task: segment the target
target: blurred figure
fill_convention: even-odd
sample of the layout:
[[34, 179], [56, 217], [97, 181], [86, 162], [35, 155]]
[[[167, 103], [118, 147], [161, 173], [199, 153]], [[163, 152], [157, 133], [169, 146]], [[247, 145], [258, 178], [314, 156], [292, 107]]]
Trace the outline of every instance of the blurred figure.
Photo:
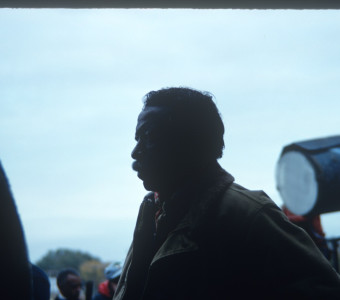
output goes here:
[[113, 263], [106, 267], [104, 272], [107, 280], [101, 283], [98, 288], [98, 292], [93, 299], [94, 300], [111, 300], [116, 290], [121, 273], [122, 269], [121, 267], [116, 265]]
[[303, 229], [307, 232], [317, 246], [327, 259], [330, 260], [331, 256], [331, 252], [329, 248], [325, 239], [325, 234], [322, 227], [320, 215], [309, 216], [305, 216], [297, 215], [293, 213], [283, 204], [282, 209], [285, 214], [291, 222]]
[[57, 277], [57, 283], [61, 296], [59, 295], [54, 299], [56, 300], [79, 300], [80, 298], [80, 294], [82, 286], [82, 284], [81, 279], [79, 274], [76, 270], [69, 268], [70, 269], [65, 269], [60, 272]]
[[50, 298], [50, 283], [47, 274], [41, 269], [35, 265], [32, 264], [31, 267], [33, 286], [33, 300], [49, 300]]

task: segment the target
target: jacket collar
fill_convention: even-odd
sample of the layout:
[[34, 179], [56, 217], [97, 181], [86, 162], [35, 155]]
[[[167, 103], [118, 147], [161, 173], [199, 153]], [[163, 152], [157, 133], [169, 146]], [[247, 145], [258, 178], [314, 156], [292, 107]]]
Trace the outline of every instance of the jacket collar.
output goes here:
[[175, 196], [178, 198], [175, 202], [183, 201], [189, 204], [187, 212], [174, 229], [169, 233], [167, 238], [155, 255], [152, 263], [166, 256], [178, 253], [188, 252], [197, 250], [199, 247], [195, 237], [205, 225], [209, 217], [208, 211], [218, 200], [233, 182], [235, 178], [219, 166], [219, 165], [216, 161], [216, 164], [207, 169], [205, 173], [192, 184]]

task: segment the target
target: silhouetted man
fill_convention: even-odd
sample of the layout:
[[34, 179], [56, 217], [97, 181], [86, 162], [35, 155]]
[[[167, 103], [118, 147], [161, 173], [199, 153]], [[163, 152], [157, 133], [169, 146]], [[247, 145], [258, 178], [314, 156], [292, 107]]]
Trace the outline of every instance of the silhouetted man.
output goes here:
[[64, 299], [69, 300], [79, 300], [80, 292], [81, 292], [82, 284], [81, 279], [78, 272], [73, 269], [64, 269], [58, 274], [57, 279], [57, 284], [62, 297], [57, 296], [56, 300], [60, 300]]
[[151, 191], [144, 199], [140, 208], [132, 244], [128, 254], [114, 299], [173, 299], [304, 299], [327, 299], [340, 297], [340, 278], [303, 230], [292, 224], [268, 196], [263, 191], [250, 191], [235, 183], [233, 177], [219, 166], [217, 159], [222, 157], [224, 125], [210, 94], [186, 88], [170, 88], [150, 92], [145, 97], [144, 107], [138, 118], [135, 137], [137, 144], [132, 153], [133, 167], [147, 190]]

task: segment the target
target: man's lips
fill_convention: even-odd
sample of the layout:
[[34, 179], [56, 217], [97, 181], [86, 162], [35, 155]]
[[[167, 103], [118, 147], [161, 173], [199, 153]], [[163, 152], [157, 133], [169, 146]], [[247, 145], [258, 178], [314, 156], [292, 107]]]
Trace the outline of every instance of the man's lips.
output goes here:
[[141, 167], [140, 163], [138, 161], [134, 161], [132, 164], [132, 169], [135, 171], [139, 172]]
[[132, 164], [132, 169], [137, 172], [138, 179], [139, 178], [143, 180], [142, 167], [140, 162], [136, 161], [135, 160]]

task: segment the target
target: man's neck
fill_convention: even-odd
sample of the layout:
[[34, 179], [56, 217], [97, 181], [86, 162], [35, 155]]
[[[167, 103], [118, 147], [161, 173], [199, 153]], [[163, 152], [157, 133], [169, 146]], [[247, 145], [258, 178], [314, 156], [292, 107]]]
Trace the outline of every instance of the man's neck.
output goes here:
[[211, 174], [215, 173], [220, 167], [219, 163], [215, 160], [208, 163], [204, 164], [197, 165], [195, 168], [191, 168], [190, 171], [186, 171], [182, 173], [181, 180], [173, 181], [177, 183], [170, 185], [168, 185], [162, 189], [156, 192], [160, 195], [162, 202], [166, 202], [179, 192], [186, 189], [191, 186], [194, 186], [198, 184], [204, 183], [206, 182], [205, 178], [210, 179], [212, 178]]

